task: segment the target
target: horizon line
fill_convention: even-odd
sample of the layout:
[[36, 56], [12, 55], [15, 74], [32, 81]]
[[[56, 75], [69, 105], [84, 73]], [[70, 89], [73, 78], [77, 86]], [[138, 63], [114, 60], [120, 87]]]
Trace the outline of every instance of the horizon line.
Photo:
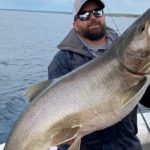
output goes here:
[[[71, 15], [72, 13], [73, 12], [62, 11], [58, 11], [48, 10], [50, 11], [46, 10], [36, 10], [22, 9], [8, 9], [0, 8], [0, 10], [9, 11], [20, 11], [29, 12], [33, 12], [48, 13], [54, 13], [63, 14], [67, 14]], [[140, 16], [140, 14], [136, 14], [122, 13], [105, 13], [105, 16], [112, 17], [123, 17], [136, 18]]]

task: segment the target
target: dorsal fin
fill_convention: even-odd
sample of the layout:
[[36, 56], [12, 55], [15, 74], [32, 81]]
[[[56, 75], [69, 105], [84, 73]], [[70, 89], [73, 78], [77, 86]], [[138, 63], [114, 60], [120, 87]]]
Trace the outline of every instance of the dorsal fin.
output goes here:
[[29, 88], [28, 87], [24, 94], [25, 97], [30, 101], [34, 100], [37, 96], [39, 96], [46, 88], [47, 90], [47, 87], [51, 86], [62, 79], [63, 78], [59, 77], [58, 78], [51, 80], [47, 80], [40, 82], [36, 84], [31, 85]]
[[45, 80], [47, 81], [43, 81], [36, 84], [34, 84], [28, 88], [27, 89], [24, 94], [25, 97], [30, 101], [34, 100], [37, 96], [41, 94], [45, 89], [53, 83], [53, 79], [52, 81], [50, 80]]

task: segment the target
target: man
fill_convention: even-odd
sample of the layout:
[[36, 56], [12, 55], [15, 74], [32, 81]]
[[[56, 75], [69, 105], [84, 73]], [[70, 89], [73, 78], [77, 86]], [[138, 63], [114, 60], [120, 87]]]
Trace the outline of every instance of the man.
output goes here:
[[[103, 14], [103, 10], [105, 6], [103, 2], [99, 0], [75, 0], [74, 5], [74, 17], [73, 28], [62, 42], [57, 46], [60, 50], [56, 55], [51, 63], [48, 68], [48, 74], [49, 80], [59, 77], [66, 74], [85, 63], [93, 59], [98, 55], [102, 55], [106, 52], [108, 47], [111, 43], [117, 39], [117, 33], [113, 30], [105, 25], [105, 18]], [[136, 136], [137, 130], [137, 106], [132, 112], [121, 121], [113, 126], [103, 130], [97, 131], [82, 138], [80, 149], [83, 150], [142, 150], [141, 144]], [[62, 145], [57, 149], [62, 150], [66, 150], [71, 142], [66, 143], [68, 144]]]

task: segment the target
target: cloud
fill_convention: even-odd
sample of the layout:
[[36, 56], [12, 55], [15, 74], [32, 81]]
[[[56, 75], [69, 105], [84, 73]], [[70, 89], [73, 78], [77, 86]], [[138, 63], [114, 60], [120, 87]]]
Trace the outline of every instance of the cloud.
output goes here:
[[0, 8], [11, 9], [19, 9], [36, 10], [43, 10], [48, 11], [52, 10], [59, 11], [72, 11], [72, 6], [73, 0], [58, 0], [60, 1], [54, 0], [0, 0]]
[[146, 0], [141, 0], [143, 1], [139, 0], [115, 0], [117, 1], [109, 0], [103, 0], [106, 5], [106, 11], [117, 13], [127, 13], [142, 14], [144, 11], [145, 13], [145, 10], [149, 8], [150, 4], [150, 1]]
[[[63, 11], [72, 12], [73, 2], [73, 0], [0, 0], [0, 8], [11, 9], [17, 9], [34, 10], [52, 11]], [[123, 13], [134, 13], [139, 14], [143, 13], [146, 9], [148, 9], [150, 5], [150, 1], [146, 0], [109, 0], [103, 0], [106, 5], [106, 12]]]

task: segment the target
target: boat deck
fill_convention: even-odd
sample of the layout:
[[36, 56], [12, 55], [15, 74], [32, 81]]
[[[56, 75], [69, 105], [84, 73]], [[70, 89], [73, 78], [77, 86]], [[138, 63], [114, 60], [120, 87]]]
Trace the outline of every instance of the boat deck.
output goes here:
[[[146, 125], [142, 116], [139, 112], [138, 115], [138, 135], [137, 135], [139, 138], [143, 146], [143, 150], [150, 150], [150, 132]], [[150, 112], [146, 113], [143, 113], [143, 114], [146, 119], [147, 124], [150, 129]]]

